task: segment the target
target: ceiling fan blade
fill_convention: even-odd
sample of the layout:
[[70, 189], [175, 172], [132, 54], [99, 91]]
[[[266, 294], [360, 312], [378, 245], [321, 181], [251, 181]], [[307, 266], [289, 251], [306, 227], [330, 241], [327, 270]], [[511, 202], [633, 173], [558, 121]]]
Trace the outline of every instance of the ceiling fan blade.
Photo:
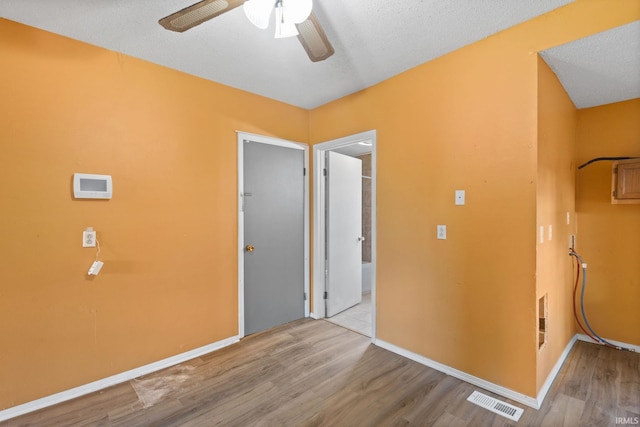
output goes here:
[[206, 21], [231, 10], [243, 4], [245, 0], [204, 0], [185, 8], [179, 11], [159, 20], [159, 23], [165, 28], [172, 31], [183, 32]]
[[313, 12], [304, 22], [295, 25], [299, 33], [298, 38], [312, 62], [316, 62], [324, 60], [334, 54], [334, 49], [328, 39], [317, 18]]

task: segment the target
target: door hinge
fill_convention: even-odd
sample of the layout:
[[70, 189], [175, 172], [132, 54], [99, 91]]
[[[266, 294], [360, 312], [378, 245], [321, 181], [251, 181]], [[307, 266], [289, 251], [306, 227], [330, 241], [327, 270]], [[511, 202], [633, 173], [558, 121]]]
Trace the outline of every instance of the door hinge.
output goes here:
[[304, 301], [308, 300], [307, 299], [307, 294], [305, 291], [303, 295], [304, 295]]
[[303, 168], [303, 176], [306, 176], [306, 168]]
[[326, 178], [327, 174], [327, 170], [325, 167], [323, 170], [323, 176], [325, 176]]
[[324, 294], [324, 298], [325, 300], [328, 299], [328, 292], [325, 291]]

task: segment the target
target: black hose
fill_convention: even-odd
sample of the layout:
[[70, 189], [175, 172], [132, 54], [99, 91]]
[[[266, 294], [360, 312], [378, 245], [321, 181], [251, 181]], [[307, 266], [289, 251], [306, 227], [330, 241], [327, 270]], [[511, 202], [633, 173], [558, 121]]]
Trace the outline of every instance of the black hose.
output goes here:
[[625, 160], [636, 159], [639, 157], [599, 157], [590, 160], [582, 165], [578, 166], [578, 169], [581, 169], [587, 166], [592, 163], [600, 161], [606, 161]]

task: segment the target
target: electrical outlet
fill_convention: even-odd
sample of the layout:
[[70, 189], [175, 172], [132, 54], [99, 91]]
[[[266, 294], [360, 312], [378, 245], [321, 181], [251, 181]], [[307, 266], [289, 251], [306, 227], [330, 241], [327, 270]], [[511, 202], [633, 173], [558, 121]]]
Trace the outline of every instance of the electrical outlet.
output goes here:
[[446, 239], [446, 225], [437, 225], [437, 239], [442, 239], [442, 240]]
[[83, 232], [83, 247], [96, 247], [96, 232], [91, 229], [88, 229]]

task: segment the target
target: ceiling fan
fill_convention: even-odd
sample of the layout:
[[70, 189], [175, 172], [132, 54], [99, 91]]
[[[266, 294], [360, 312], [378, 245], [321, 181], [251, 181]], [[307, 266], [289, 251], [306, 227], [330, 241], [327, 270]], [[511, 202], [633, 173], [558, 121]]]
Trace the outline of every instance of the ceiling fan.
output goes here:
[[312, 62], [322, 61], [333, 55], [334, 50], [312, 9], [312, 0], [203, 0], [159, 20], [160, 25], [171, 31], [182, 32], [238, 7], [242, 5], [248, 19], [259, 28], [266, 29], [271, 19], [271, 14], [275, 9], [275, 38], [291, 37], [296, 35]]

